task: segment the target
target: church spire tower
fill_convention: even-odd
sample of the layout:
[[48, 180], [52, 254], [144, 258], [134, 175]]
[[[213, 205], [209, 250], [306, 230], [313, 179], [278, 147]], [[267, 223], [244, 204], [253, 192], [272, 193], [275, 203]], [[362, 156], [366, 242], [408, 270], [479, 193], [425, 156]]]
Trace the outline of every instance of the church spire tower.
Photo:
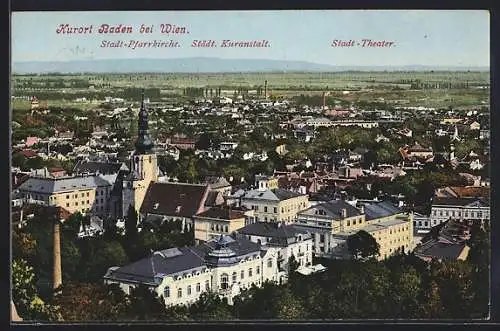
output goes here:
[[144, 91], [142, 91], [141, 105], [138, 117], [138, 135], [137, 139], [135, 143], [135, 154], [150, 154], [153, 146], [153, 143], [148, 134], [148, 113], [145, 107], [144, 102]]
[[133, 207], [140, 215], [140, 208], [143, 202], [150, 183], [158, 181], [158, 172], [157, 157], [153, 150], [153, 142], [148, 133], [148, 118], [149, 116], [144, 103], [144, 91], [142, 94], [141, 104], [138, 116], [138, 135], [135, 144], [135, 150], [131, 158], [129, 175], [123, 180], [122, 201], [122, 214], [124, 218], [128, 213], [128, 208]]

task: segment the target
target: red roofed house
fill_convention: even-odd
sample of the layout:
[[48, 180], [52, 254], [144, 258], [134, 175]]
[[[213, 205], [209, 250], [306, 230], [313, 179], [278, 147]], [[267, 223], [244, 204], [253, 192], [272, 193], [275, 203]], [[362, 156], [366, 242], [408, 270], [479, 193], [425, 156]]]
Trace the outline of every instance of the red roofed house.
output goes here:
[[26, 147], [30, 147], [36, 144], [40, 141], [40, 138], [36, 137], [27, 137], [26, 140], [26, 144], [25, 142]]

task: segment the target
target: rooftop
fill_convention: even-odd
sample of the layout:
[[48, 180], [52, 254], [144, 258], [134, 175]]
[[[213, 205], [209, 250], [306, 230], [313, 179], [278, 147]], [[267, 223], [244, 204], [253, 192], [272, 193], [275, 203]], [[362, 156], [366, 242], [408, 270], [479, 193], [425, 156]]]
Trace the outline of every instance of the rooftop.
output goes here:
[[81, 176], [61, 177], [53, 178], [31, 177], [19, 186], [19, 190], [48, 194], [85, 189], [92, 189], [99, 187], [112, 186], [116, 179], [116, 174], [114, 175], [97, 175]]
[[187, 217], [192, 217], [198, 213], [199, 209], [203, 207], [208, 185], [202, 185], [181, 183], [159, 182], [152, 182], [148, 187], [140, 212], [144, 214], [150, 214], [174, 216]]

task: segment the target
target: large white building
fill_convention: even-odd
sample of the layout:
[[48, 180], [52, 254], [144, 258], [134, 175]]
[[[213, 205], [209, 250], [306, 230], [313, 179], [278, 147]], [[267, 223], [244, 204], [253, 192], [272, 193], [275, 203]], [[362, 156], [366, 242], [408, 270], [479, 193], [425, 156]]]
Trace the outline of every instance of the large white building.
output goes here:
[[279, 249], [271, 247], [264, 247], [245, 238], [237, 238], [233, 236], [222, 236], [218, 239], [197, 246], [191, 247], [172, 248], [155, 252], [151, 256], [122, 267], [111, 267], [103, 278], [106, 284], [118, 283], [124, 292], [129, 293], [132, 288], [140, 284], [145, 285], [162, 297], [166, 305], [181, 305], [194, 303], [202, 293], [210, 291], [228, 299], [228, 303], [232, 305], [232, 300], [243, 289], [249, 288], [253, 285], [261, 286], [263, 282], [270, 281], [279, 282], [278, 254]]
[[274, 247], [279, 249], [278, 257], [280, 276], [280, 282], [284, 282], [289, 272], [289, 259], [293, 256], [298, 264], [298, 267], [308, 267], [312, 266], [313, 250], [313, 240], [311, 234], [306, 231], [298, 229], [290, 225], [286, 225], [279, 223], [256, 222], [258, 223], [249, 224], [242, 228], [236, 231], [238, 236], [242, 236], [258, 244], [269, 247]]
[[476, 198], [464, 197], [460, 198], [450, 197], [440, 197], [434, 199], [431, 209], [429, 228], [442, 223], [450, 219], [455, 220], [485, 221], [489, 221], [490, 217], [490, 207], [488, 201], [482, 198]]

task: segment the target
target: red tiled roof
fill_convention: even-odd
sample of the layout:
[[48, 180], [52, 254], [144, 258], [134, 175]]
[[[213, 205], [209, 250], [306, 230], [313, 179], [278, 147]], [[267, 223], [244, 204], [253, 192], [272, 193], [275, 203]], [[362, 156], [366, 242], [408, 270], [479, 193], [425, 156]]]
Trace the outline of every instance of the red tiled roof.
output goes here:
[[22, 154], [24, 156], [28, 158], [33, 157], [39, 156], [38, 155], [38, 153], [32, 150], [23, 150], [19, 152], [18, 153], [18, 154]]

